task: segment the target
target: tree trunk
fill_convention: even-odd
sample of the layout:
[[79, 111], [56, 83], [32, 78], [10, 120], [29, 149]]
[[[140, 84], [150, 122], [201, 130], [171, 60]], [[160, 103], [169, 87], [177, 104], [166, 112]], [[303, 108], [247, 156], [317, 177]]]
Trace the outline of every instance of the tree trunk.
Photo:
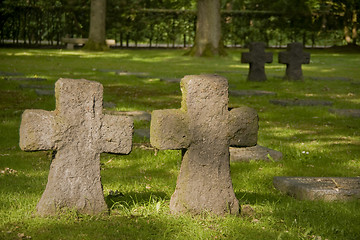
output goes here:
[[106, 35], [105, 31], [106, 29], [105, 25], [106, 15], [106, 0], [91, 0], [91, 4], [90, 25], [89, 38], [87, 44], [86, 42], [85, 48], [91, 50], [105, 50], [108, 48], [106, 44]]
[[192, 55], [201, 56], [225, 55], [224, 47], [222, 42], [221, 33], [221, 25], [220, 4], [220, 0], [197, 0], [197, 17], [196, 32], [195, 43], [190, 53]]
[[344, 30], [345, 40], [348, 45], [356, 45], [357, 35], [357, 14], [356, 10], [352, 10], [348, 17], [351, 19], [347, 20], [345, 18]]

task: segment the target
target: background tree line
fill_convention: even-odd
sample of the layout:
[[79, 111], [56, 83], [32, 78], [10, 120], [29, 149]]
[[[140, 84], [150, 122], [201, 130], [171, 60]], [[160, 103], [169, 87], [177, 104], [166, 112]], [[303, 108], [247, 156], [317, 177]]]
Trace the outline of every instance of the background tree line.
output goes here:
[[[356, 0], [276, 0], [272, 1], [262, 0], [220, 0], [221, 18], [221, 39], [225, 45], [245, 45], [252, 41], [263, 41], [275, 46], [283, 45], [292, 41], [300, 41], [308, 45], [357, 44], [359, 30], [357, 26], [360, 12], [360, 1]], [[156, 46], [160, 44], [165, 44], [170, 47], [178, 45], [185, 46], [194, 44], [197, 14], [197, 0], [107, 0], [106, 15], [106, 37], [115, 39], [120, 46], [145, 44], [149, 46]], [[45, 42], [50, 45], [60, 45], [63, 36], [88, 38], [90, 23], [90, 0], [0, 0], [0, 30], [1, 44], [6, 44], [5, 40], [9, 40], [13, 43], [32, 45], [37, 45]]]

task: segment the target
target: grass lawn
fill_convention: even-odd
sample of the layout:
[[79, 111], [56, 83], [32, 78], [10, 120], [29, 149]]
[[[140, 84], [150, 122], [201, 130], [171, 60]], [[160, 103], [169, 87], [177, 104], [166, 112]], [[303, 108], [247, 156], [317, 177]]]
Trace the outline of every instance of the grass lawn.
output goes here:
[[[330, 112], [328, 108], [351, 109], [360, 109], [360, 53], [344, 53], [327, 50], [311, 50], [311, 64], [303, 66], [305, 82], [289, 82], [281, 79], [285, 72], [285, 66], [277, 63], [278, 50], [274, 50], [274, 63], [266, 65], [268, 82], [246, 82], [248, 64], [240, 64], [241, 50], [228, 50], [229, 56], [212, 58], [193, 58], [183, 55], [186, 50], [113, 50], [106, 52], [96, 52], [53, 50], [0, 49], [0, 71], [6, 72], [21, 73], [28, 77], [43, 77], [48, 81], [28, 84], [54, 85], [58, 78], [81, 78], [101, 82], [104, 86], [104, 101], [116, 104], [107, 110], [130, 111], [134, 110], [151, 111], [156, 109], [179, 108], [181, 100], [180, 84], [160, 81], [160, 78], [180, 78], [185, 75], [217, 72], [227, 78], [230, 90], [251, 89], [277, 92], [277, 96], [229, 97], [229, 107], [247, 106], [255, 108], [260, 116], [259, 144], [283, 152], [284, 158], [279, 162], [265, 162], [231, 163], [231, 172], [235, 193], [245, 211], [239, 216], [218, 217], [206, 214], [193, 217], [188, 215], [176, 216], [169, 214], [169, 201], [174, 190], [181, 160], [181, 151], [161, 151], [156, 154], [148, 147], [149, 139], [135, 135], [133, 150], [130, 155], [101, 154], [103, 192], [110, 210], [109, 216], [88, 216], [69, 211], [61, 216], [45, 218], [36, 217], [34, 210], [46, 186], [51, 158], [51, 152], [22, 152], [18, 146], [21, 115], [24, 110], [32, 108], [51, 110], [55, 108], [54, 96], [38, 96], [32, 89], [23, 89], [18, 86], [25, 83], [0, 77], [0, 239], [137, 239], [344, 239], [360, 239], [360, 201], [345, 202], [299, 201], [280, 193], [273, 187], [272, 180], [273, 176], [310, 176], [353, 177], [360, 176], [360, 118], [343, 117]], [[333, 106], [286, 107], [270, 104], [269, 100], [275, 98], [284, 99], [288, 98], [328, 100], [333, 102]], [[118, 70], [149, 73], [144, 77], [117, 75], [104, 70]], [[135, 129], [149, 129], [149, 121], [135, 121]], [[120, 196], [109, 196], [109, 190], [122, 192]]]

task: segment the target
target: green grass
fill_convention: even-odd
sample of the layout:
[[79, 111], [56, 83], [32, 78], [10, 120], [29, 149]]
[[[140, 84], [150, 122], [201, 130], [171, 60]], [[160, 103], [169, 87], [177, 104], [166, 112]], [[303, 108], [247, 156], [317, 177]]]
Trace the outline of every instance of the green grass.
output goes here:
[[[40, 218], [33, 213], [45, 187], [51, 159], [50, 152], [22, 152], [18, 146], [21, 115], [25, 109], [34, 108], [53, 110], [55, 106], [54, 96], [37, 96], [33, 90], [19, 89], [19, 83], [0, 78], [0, 170], [10, 169], [0, 175], [0, 239], [16, 239], [30, 237], [34, 239], [323, 239], [360, 239], [360, 201], [346, 202], [299, 201], [278, 192], [272, 185], [272, 177], [277, 176], [318, 176], [351, 177], [360, 176], [360, 123], [358, 118], [342, 117], [329, 112], [329, 107], [282, 107], [268, 103], [274, 96], [244, 97], [230, 97], [229, 106], [250, 106], [258, 111], [260, 119], [259, 144], [281, 151], [285, 158], [280, 162], [231, 163], [231, 171], [235, 193], [242, 206], [249, 206], [254, 210], [237, 217], [232, 216], [220, 217], [204, 214], [200, 216], [174, 216], [169, 213], [169, 200], [174, 190], [181, 160], [180, 151], [159, 151], [156, 156], [154, 151], [139, 146], [148, 144], [149, 140], [135, 135], [132, 154], [124, 156], [103, 154], [101, 158], [104, 193], [110, 210], [110, 216], [85, 216], [70, 211], [58, 217]], [[305, 82], [291, 82], [280, 80], [286, 68], [277, 63], [278, 50], [274, 50], [274, 64], [267, 64], [268, 82], [246, 82], [248, 64], [240, 64], [241, 50], [228, 50], [228, 57], [206, 58], [194, 58], [183, 56], [186, 50], [113, 50], [99, 53], [81, 51], [49, 50], [0, 49], [0, 71], [24, 73], [28, 77], [43, 77], [48, 79], [47, 84], [54, 84], [58, 78], [82, 78], [101, 82], [104, 86], [104, 101], [113, 102], [117, 106], [109, 110], [136, 110], [151, 111], [157, 109], [180, 108], [181, 94], [179, 84], [162, 82], [159, 77], [180, 78], [184, 75], [219, 72], [227, 78], [231, 90], [252, 89], [274, 91], [278, 94], [276, 98], [307, 98], [333, 101], [333, 108], [360, 108], [360, 54], [332, 52], [328, 50], [311, 50], [311, 64], [303, 66]], [[110, 69], [149, 73], [150, 77], [120, 76], [111, 73], [96, 71], [100, 69]], [[351, 81], [331, 80], [311, 80], [310, 77], [334, 77], [351, 78]], [[143, 121], [135, 121], [135, 128], [148, 128], [150, 123]], [[109, 196], [109, 190], [122, 192], [120, 196]]]

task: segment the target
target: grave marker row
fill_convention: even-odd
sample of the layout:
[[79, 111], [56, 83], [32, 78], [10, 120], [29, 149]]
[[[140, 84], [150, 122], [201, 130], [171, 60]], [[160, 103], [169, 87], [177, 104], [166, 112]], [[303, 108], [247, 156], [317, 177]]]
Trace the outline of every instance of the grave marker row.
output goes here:
[[[287, 45], [287, 50], [284, 52], [280, 52], [278, 58], [278, 62], [281, 63], [286, 64], [286, 73], [283, 79], [290, 80], [303, 80], [302, 64], [310, 64], [310, 53], [303, 52], [303, 44], [295, 42]], [[261, 42], [251, 42], [249, 48], [251, 52], [242, 53], [241, 63], [249, 63], [250, 66], [247, 80], [251, 81], [266, 81], [267, 79], [264, 67], [265, 63], [272, 63], [273, 59], [273, 53], [265, 53], [265, 43]]]
[[[85, 80], [59, 79], [56, 83], [55, 89], [56, 101], [56, 109], [51, 112], [40, 110], [26, 110], [23, 114], [20, 129], [20, 148], [25, 151], [50, 150], [57, 151], [51, 164], [47, 186], [37, 206], [37, 212], [41, 215], [52, 215], [64, 208], [75, 209], [80, 212], [90, 214], [106, 213], [107, 209], [104, 199], [100, 178], [100, 152], [128, 154], [131, 150], [133, 126], [132, 120], [128, 117], [102, 114], [102, 97], [103, 89], [101, 84]], [[241, 113], [234, 109], [228, 112], [228, 84], [225, 78], [214, 75], [203, 75], [199, 76], [187, 76], [180, 81], [183, 94], [182, 109], [175, 109], [154, 111], [152, 115], [151, 128], [151, 143], [156, 147], [162, 149], [183, 149], [183, 155], [182, 164], [175, 193], [171, 199], [170, 207], [173, 213], [185, 212], [198, 213], [206, 210], [221, 215], [228, 214], [238, 214], [240, 207], [234, 193], [230, 174], [229, 153], [229, 144], [236, 145], [243, 144], [239, 139], [243, 136], [237, 134], [241, 126], [237, 125], [237, 120]]]
[[[228, 83], [225, 78], [215, 75], [201, 75], [197, 76], [186, 76], [181, 80], [182, 100], [181, 109], [156, 110], [151, 115], [150, 142], [156, 149], [182, 149], [182, 163], [175, 190], [170, 202], [171, 213], [182, 213], [186, 212], [197, 214], [207, 211], [220, 215], [231, 214], [238, 215], [240, 207], [234, 192], [230, 172], [229, 146], [239, 147], [256, 146], [257, 142], [258, 121], [256, 112], [248, 108], [244, 109], [238, 108], [228, 110]], [[37, 206], [37, 212], [42, 216], [55, 214], [65, 208], [74, 209], [82, 213], [91, 214], [103, 213], [108, 211], [104, 198], [101, 182], [100, 169], [100, 153], [105, 152], [112, 153], [129, 154], [132, 147], [133, 121], [130, 117], [124, 116], [103, 114], [103, 86], [99, 83], [85, 80], [59, 79], [55, 85], [56, 107], [55, 111], [33, 110], [26, 110], [23, 114], [20, 129], [20, 148], [25, 151], [54, 150], [56, 154], [51, 164], [46, 188]], [[244, 116], [247, 111], [250, 116], [256, 117], [256, 121]]]

